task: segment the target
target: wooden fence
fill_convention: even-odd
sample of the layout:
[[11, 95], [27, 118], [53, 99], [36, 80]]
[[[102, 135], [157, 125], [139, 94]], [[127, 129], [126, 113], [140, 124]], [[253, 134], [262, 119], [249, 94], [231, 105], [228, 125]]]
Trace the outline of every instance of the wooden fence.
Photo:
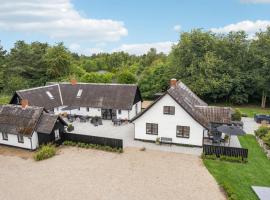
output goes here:
[[220, 157], [221, 155], [225, 156], [236, 157], [241, 157], [242, 159], [246, 159], [248, 156], [248, 149], [242, 148], [230, 147], [224, 146], [206, 145], [204, 143], [203, 148], [203, 153], [206, 155], [217, 155], [215, 156]]
[[109, 138], [94, 136], [86, 135], [71, 133], [65, 133], [65, 140], [70, 141], [76, 142], [80, 142], [89, 144], [93, 144], [105, 146], [109, 146], [113, 148], [123, 148], [123, 140], [119, 139]]

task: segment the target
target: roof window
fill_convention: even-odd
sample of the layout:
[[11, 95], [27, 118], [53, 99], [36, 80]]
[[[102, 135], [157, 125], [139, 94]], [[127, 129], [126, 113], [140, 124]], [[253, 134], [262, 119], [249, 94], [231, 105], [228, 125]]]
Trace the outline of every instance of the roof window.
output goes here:
[[53, 95], [49, 92], [51, 91], [46, 91], [46, 93], [50, 99], [54, 99]]
[[80, 98], [82, 94], [82, 91], [84, 90], [80, 89], [79, 88], [77, 95], [76, 99], [77, 98]]

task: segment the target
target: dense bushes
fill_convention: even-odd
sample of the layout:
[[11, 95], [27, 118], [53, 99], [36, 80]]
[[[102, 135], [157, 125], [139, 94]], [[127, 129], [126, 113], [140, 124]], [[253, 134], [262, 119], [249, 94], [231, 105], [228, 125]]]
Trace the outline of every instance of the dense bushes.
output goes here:
[[255, 131], [255, 135], [262, 140], [264, 144], [266, 144], [270, 149], [270, 127], [265, 126], [261, 126]]
[[48, 145], [42, 145], [34, 155], [34, 159], [37, 161], [38, 161], [42, 160], [47, 159], [54, 156], [56, 154], [56, 150], [55, 146], [51, 144], [46, 144]]
[[240, 110], [236, 108], [235, 110], [234, 108], [234, 113], [232, 115], [232, 120], [235, 121], [241, 121], [242, 114]]
[[88, 148], [101, 150], [105, 151], [114, 152], [122, 153], [123, 151], [123, 149], [121, 148], [113, 148], [109, 146], [105, 146], [93, 144], [89, 144], [78, 142], [68, 141], [64, 141], [64, 143], [62, 144], [69, 146], [76, 146], [81, 148], [85, 148], [90, 149]]

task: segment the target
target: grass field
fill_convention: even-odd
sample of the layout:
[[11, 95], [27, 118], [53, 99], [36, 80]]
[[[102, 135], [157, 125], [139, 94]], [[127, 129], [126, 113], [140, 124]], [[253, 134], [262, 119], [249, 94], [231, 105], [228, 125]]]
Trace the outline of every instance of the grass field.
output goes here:
[[237, 108], [243, 113], [247, 114], [248, 117], [254, 117], [255, 114], [266, 114], [270, 115], [270, 108], [267, 108], [263, 109], [259, 107], [254, 106], [250, 106], [246, 105], [248, 106], [235, 107]]
[[240, 142], [243, 148], [248, 148], [249, 150], [248, 163], [246, 164], [233, 163], [221, 161], [213, 160], [204, 160], [204, 164], [215, 178], [220, 185], [225, 185], [229, 186], [231, 191], [235, 196], [237, 200], [253, 200], [258, 199], [254, 192], [252, 191], [251, 186], [266, 186], [270, 187], [270, 162], [261, 148], [253, 135], [247, 135], [239, 137]]
[[9, 103], [11, 97], [6, 95], [0, 95], [0, 105]]

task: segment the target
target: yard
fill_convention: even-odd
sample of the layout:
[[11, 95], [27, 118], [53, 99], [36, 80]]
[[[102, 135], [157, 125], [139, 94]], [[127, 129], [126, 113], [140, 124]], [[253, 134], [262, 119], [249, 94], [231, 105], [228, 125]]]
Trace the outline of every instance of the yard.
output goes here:
[[266, 156], [258, 144], [254, 136], [252, 135], [248, 135], [239, 137], [240, 142], [243, 148], [249, 148], [249, 156], [247, 164], [242, 164], [234, 163], [212, 160], [204, 160], [204, 164], [215, 178], [220, 185], [227, 185], [232, 188], [230, 189], [235, 195], [237, 200], [252, 200], [258, 199], [253, 191], [252, 192], [251, 186], [270, 186], [270, 160], [267, 159]]
[[247, 105], [245, 106], [240, 106], [235, 108], [237, 108], [243, 113], [247, 114], [247, 116], [253, 118], [255, 114], [265, 114], [270, 115], [270, 108], [268, 108], [262, 109], [261, 107], [257, 106], [251, 106]]
[[210, 199], [221, 200], [225, 200], [225, 196], [213, 178], [209, 173], [198, 156], [149, 150], [141, 151], [137, 148], [126, 148], [124, 153], [120, 154], [100, 151], [89, 149], [82, 149], [74, 147], [61, 147], [56, 156], [47, 160], [36, 162], [31, 159], [22, 159], [16, 156], [5, 155], [0, 155], [1, 170], [0, 171], [0, 199], [11, 200], [15, 199], [26, 200], [37, 199], [41, 200], [54, 199], [92, 199], [107, 200], [116, 199], [120, 200], [133, 199], [157, 200], [170, 199], [198, 199], [205, 200]]

